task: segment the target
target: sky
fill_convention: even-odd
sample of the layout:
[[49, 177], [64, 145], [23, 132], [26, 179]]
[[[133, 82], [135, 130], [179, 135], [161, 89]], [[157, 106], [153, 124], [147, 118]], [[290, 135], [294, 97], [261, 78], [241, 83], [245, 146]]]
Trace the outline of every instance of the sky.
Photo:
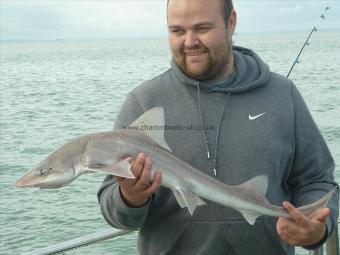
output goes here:
[[[100, 39], [123, 38], [162, 38], [167, 36], [166, 17], [166, 0], [98, 0], [94, 1], [88, 0], [46, 0], [42, 1], [36, 0], [0, 0], [0, 40], [16, 40], [20, 39], [37, 40], [76, 39]], [[318, 28], [324, 30], [340, 30], [340, 0], [319, 1], [315, 0], [297, 0], [293, 1], [281, 0], [262, 1], [256, 0], [233, 0], [238, 17], [236, 33], [241, 34], [251, 34], [293, 31], [310, 31], [327, 5], [331, 7], [326, 13], [326, 19], [320, 23]]]

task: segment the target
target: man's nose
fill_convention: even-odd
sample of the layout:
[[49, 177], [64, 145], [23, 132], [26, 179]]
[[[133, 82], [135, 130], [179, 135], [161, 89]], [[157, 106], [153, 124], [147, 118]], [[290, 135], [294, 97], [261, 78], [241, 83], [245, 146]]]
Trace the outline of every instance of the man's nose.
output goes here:
[[185, 36], [185, 40], [184, 45], [186, 48], [194, 48], [199, 45], [199, 39], [195, 32], [189, 31], [188, 31]]

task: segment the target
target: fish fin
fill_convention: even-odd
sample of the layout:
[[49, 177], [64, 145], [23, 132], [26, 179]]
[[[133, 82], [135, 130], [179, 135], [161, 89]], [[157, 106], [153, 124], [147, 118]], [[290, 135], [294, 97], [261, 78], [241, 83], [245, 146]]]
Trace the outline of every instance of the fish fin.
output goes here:
[[172, 190], [176, 199], [178, 203], [182, 208], [186, 207], [186, 204], [181, 195], [177, 190]]
[[257, 194], [265, 196], [268, 186], [268, 176], [266, 175], [260, 175], [255, 177], [254, 177], [240, 185], [238, 185], [238, 187], [247, 189], [251, 191], [256, 192]]
[[[155, 141], [158, 145], [167, 150], [171, 152], [172, 152], [164, 137], [164, 130], [165, 124], [164, 111], [163, 107], [154, 107], [146, 112], [142, 115], [136, 120], [128, 126], [139, 127], [143, 127], [143, 132], [149, 137]], [[147, 128], [150, 127], [150, 129]], [[157, 128], [152, 128], [155, 127]]]
[[131, 171], [131, 164], [129, 159], [125, 158], [113, 164], [109, 162], [107, 163], [93, 163], [89, 165], [88, 165], [87, 169], [89, 170], [103, 172], [113, 175], [128, 178], [135, 179], [135, 177]]
[[[268, 179], [267, 175], [259, 175], [247, 181], [242, 184], [237, 186], [237, 187], [241, 188], [246, 189], [257, 195], [257, 199], [264, 204], [269, 204], [269, 203], [265, 196], [268, 186]], [[239, 211], [247, 221], [249, 224], [254, 225], [255, 221], [256, 221], [257, 217], [261, 216], [261, 214], [251, 211], [247, 210], [239, 210]]]
[[247, 221], [249, 224], [254, 225], [255, 222], [258, 217], [262, 215], [246, 210], [241, 210], [239, 211]]
[[86, 166], [87, 170], [104, 172], [108, 174], [129, 178], [135, 178], [131, 171], [131, 165], [130, 161], [126, 158], [119, 159], [113, 158], [113, 153], [112, 149], [114, 145], [111, 140], [99, 139], [101, 140], [93, 140], [88, 142], [84, 151], [83, 158], [84, 165]]
[[176, 188], [176, 193], [174, 192], [176, 199], [182, 208], [185, 207], [187, 207], [189, 211], [190, 214], [193, 215], [195, 208], [198, 206], [206, 204], [199, 196], [191, 192], [187, 191], [182, 188]]
[[330, 199], [337, 188], [337, 186], [335, 186], [335, 187], [321, 198], [315, 202], [296, 208], [300, 211], [304, 214], [304, 215], [309, 216], [314, 213], [321, 209], [326, 207]]

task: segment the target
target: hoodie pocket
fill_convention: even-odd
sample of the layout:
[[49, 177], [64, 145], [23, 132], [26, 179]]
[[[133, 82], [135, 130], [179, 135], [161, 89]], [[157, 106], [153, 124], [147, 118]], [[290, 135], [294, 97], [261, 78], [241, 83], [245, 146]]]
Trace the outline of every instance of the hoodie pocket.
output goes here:
[[177, 222], [167, 222], [164, 224], [151, 225], [147, 225], [143, 227], [139, 230], [138, 243], [138, 249], [141, 255], [153, 255], [170, 254], [174, 254], [174, 253], [169, 252], [180, 236], [182, 232], [185, 228], [187, 224], [186, 222], [179, 221]]
[[167, 246], [163, 246], [161, 250], [157, 253], [147, 253], [145, 254], [182, 255], [238, 255], [250, 254], [257, 255], [283, 255], [292, 254], [291, 247], [285, 247], [276, 235], [275, 226], [275, 221], [271, 219], [258, 219], [254, 226], [243, 220], [219, 221], [210, 220], [210, 221], [186, 221], [174, 236], [167, 242]]
[[219, 255], [235, 255], [233, 248], [229, 242], [225, 239], [223, 235], [221, 226], [221, 222], [202, 221], [190, 221], [185, 223], [182, 230], [179, 233], [177, 237], [165, 252], [160, 254], [173, 255], [171, 254], [182, 255], [212, 255], [210, 254]]

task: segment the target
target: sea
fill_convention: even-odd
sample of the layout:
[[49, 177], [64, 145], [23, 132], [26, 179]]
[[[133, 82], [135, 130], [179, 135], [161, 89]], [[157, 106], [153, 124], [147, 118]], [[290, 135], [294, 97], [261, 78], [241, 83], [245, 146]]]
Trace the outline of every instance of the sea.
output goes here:
[[[52, 190], [34, 189], [20, 189], [15, 186], [15, 181], [27, 171], [55, 149], [75, 137], [86, 133], [112, 130], [118, 112], [128, 92], [142, 83], [160, 74], [169, 68], [171, 57], [167, 39], [157, 39], [62, 40], [48, 41], [1, 41], [0, 48], [0, 129], [0, 254], [20, 254], [110, 228], [101, 215], [96, 194], [105, 175], [98, 173], [88, 174], [82, 176], [66, 187]], [[335, 178], [340, 183], [340, 31], [319, 31], [314, 33], [290, 76], [302, 94], [315, 120], [328, 144], [336, 163]], [[273, 34], [249, 35], [234, 35], [234, 44], [250, 48], [256, 51], [274, 72], [286, 76], [309, 33], [303, 32], [286, 32]], [[127, 255], [137, 254], [136, 241], [137, 236], [135, 232], [127, 235], [70, 251], [64, 254], [108, 254]], [[296, 254], [301, 255], [309, 253], [298, 247]]]

